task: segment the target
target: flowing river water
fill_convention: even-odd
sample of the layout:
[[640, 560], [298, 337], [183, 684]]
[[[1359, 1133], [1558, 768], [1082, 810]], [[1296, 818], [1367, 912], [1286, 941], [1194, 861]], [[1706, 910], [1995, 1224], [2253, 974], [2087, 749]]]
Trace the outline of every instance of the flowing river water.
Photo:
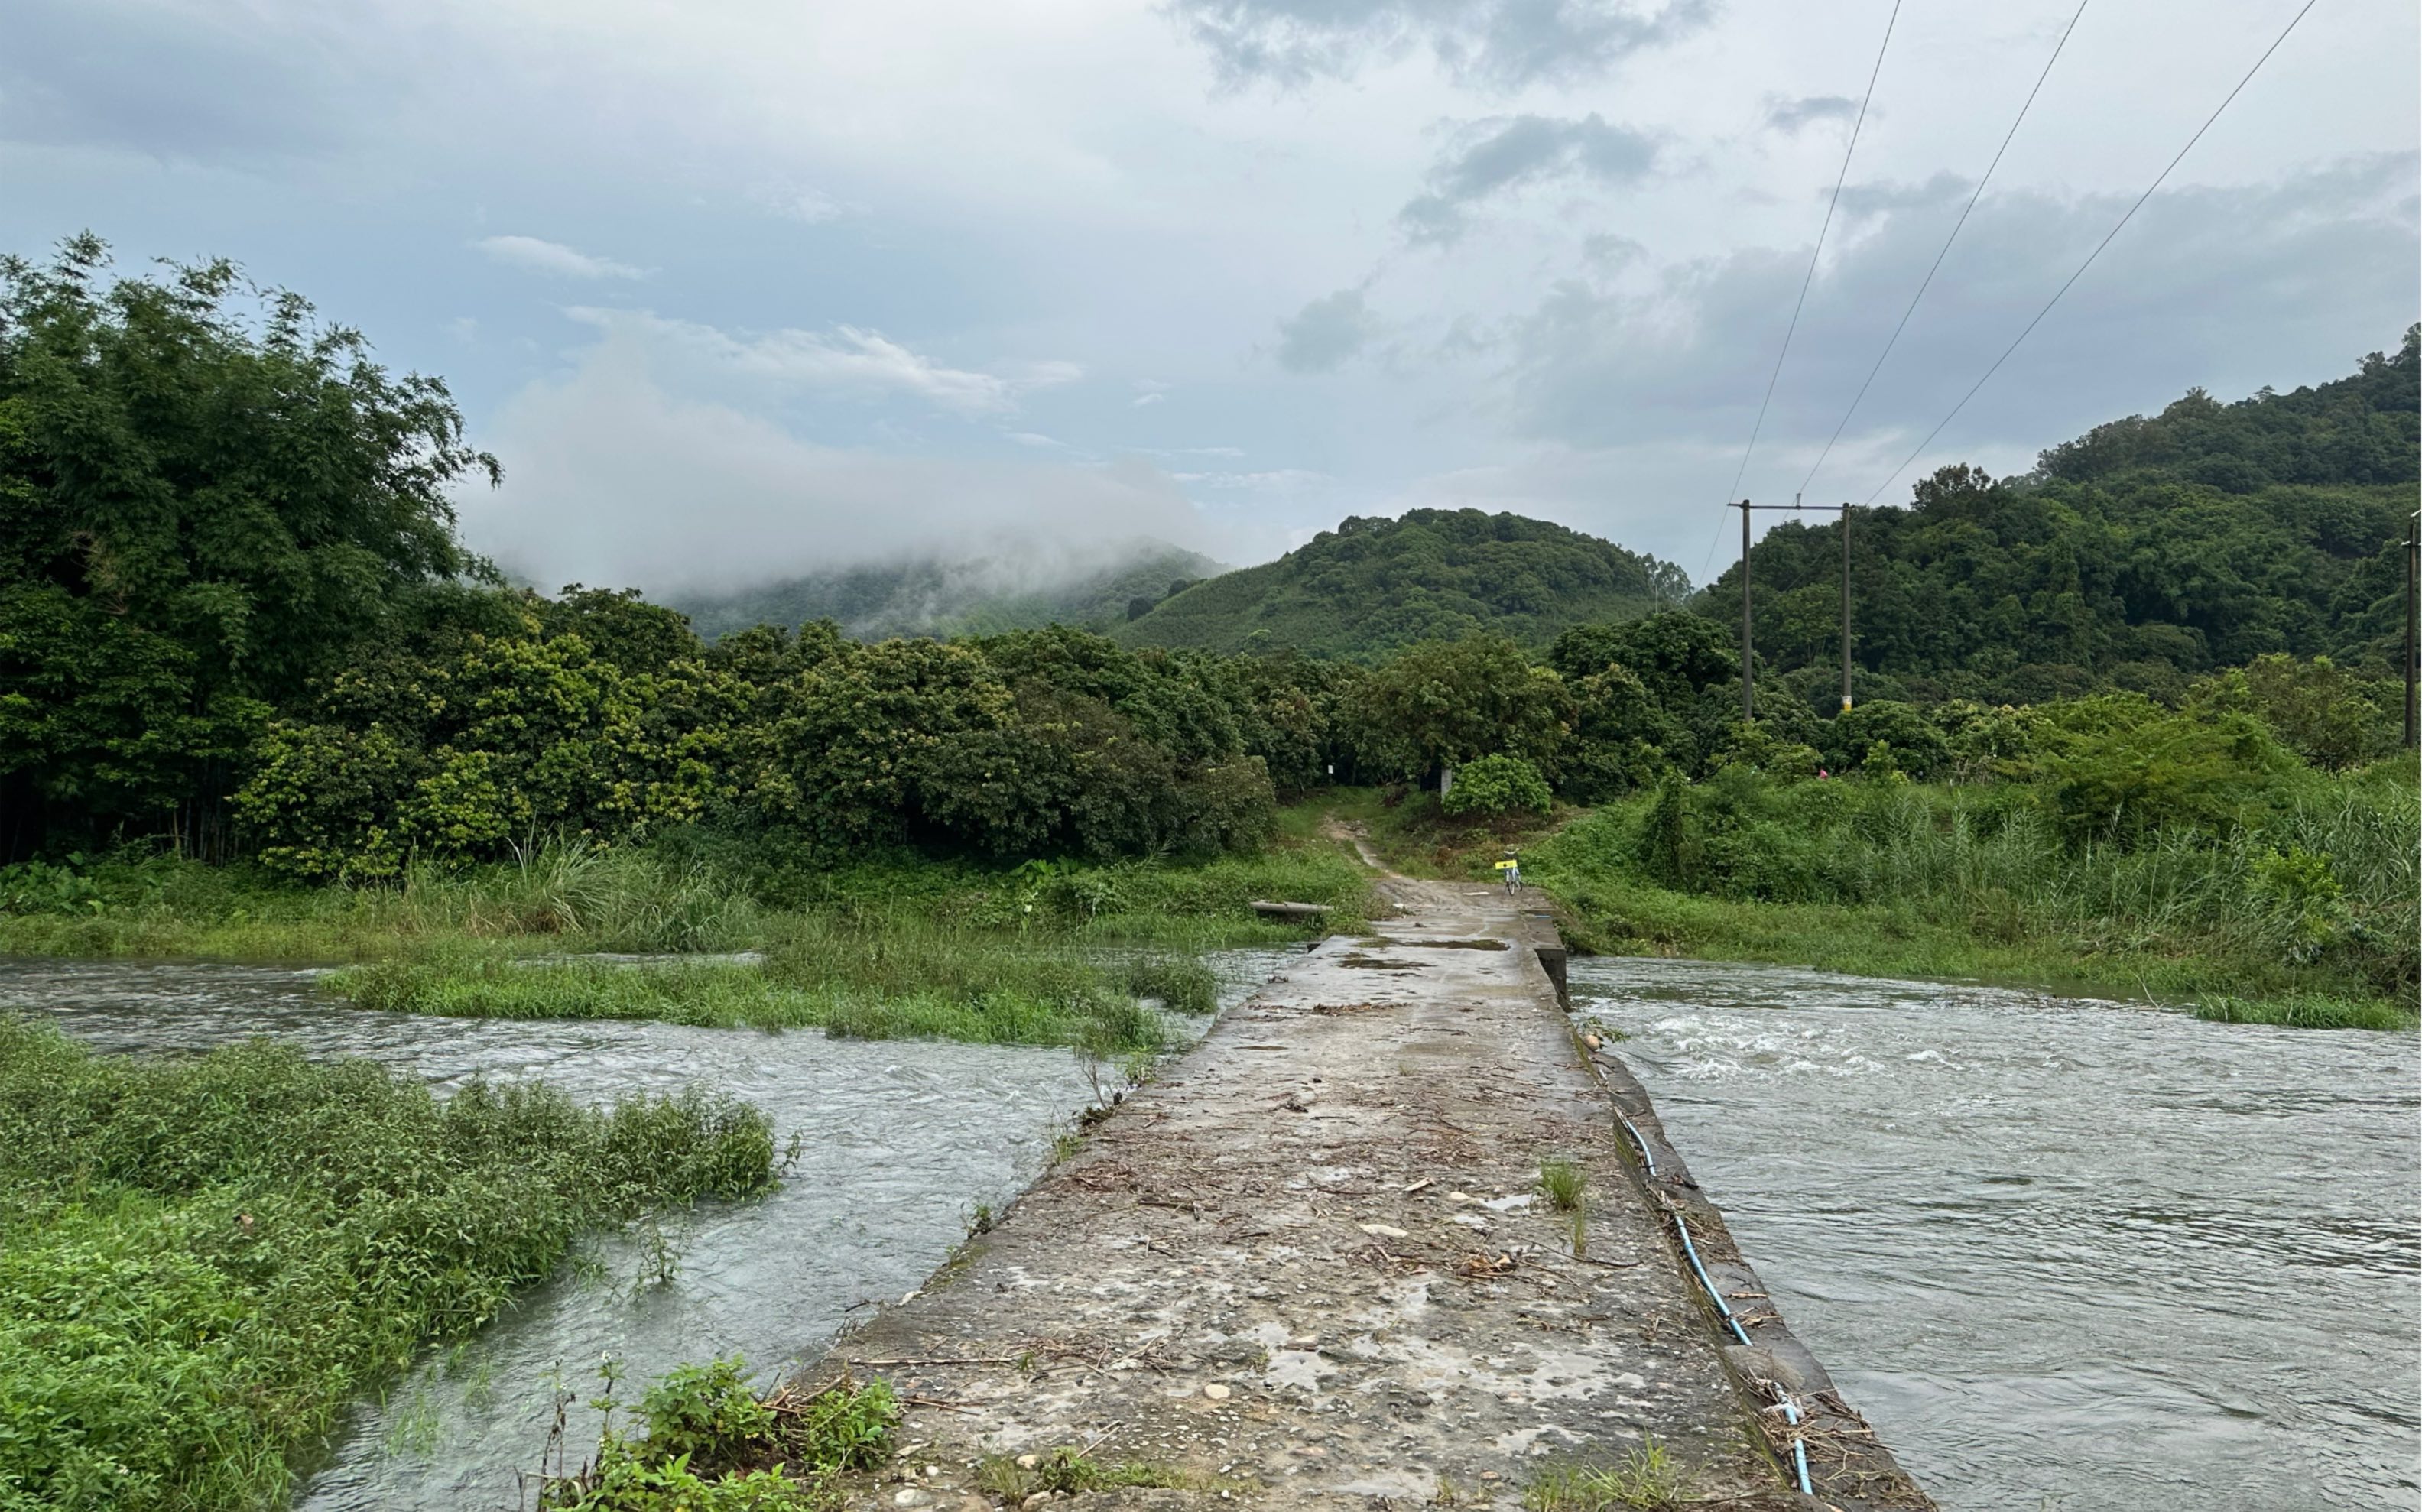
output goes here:
[[[368, 1055], [446, 1091], [473, 1079], [537, 1079], [597, 1102], [698, 1083], [751, 1101], [772, 1118], [778, 1146], [797, 1134], [802, 1153], [774, 1193], [749, 1204], [706, 1205], [667, 1230], [597, 1242], [464, 1347], [444, 1351], [357, 1414], [296, 1498], [306, 1512], [513, 1507], [528, 1504], [516, 1476], [540, 1465], [559, 1382], [584, 1401], [599, 1390], [598, 1362], [612, 1355], [627, 1374], [623, 1400], [670, 1366], [734, 1353], [766, 1373], [819, 1354], [852, 1312], [917, 1288], [965, 1235], [977, 1205], [1002, 1206], [1035, 1178], [1072, 1115], [1095, 1096], [1092, 1083], [1069, 1051], [941, 1043], [828, 1039], [819, 1031], [703, 1030], [653, 1022], [460, 1019], [367, 1012], [331, 1002], [307, 971], [245, 966], [0, 960], [0, 1010], [40, 1015], [100, 1049], [181, 1054], [267, 1035], [320, 1056]], [[1242, 951], [1213, 954], [1223, 1007], [1247, 996], [1289, 952]], [[575, 1403], [565, 1436], [574, 1462], [596, 1443], [597, 1417]], [[662, 1240], [676, 1253], [670, 1284], [653, 1284]]]
[[[1861, 980], [1786, 969], [1630, 960], [1573, 961], [1576, 1006], [1631, 1037], [1618, 1047], [1655, 1095], [1674, 1138], [1794, 1323], [1902, 1458], [1951, 1512], [2142, 1512], [2154, 1508], [2415, 1508], [2422, 1142], [2414, 1038], [2204, 1024], [2175, 1015], [1983, 988]], [[320, 1055], [367, 1054], [447, 1090], [472, 1078], [538, 1077], [596, 1100], [700, 1082], [755, 1102], [805, 1151], [780, 1189], [759, 1203], [704, 1207], [670, 1236], [680, 1258], [670, 1285], [643, 1285], [645, 1240], [601, 1242], [467, 1346], [440, 1356], [357, 1416], [297, 1499], [312, 1510], [512, 1506], [547, 1435], [557, 1380], [587, 1396], [601, 1357], [618, 1357], [635, 1385], [674, 1364], [736, 1351], [768, 1371], [818, 1353], [854, 1309], [914, 1289], [962, 1236], [977, 1204], [1002, 1205], [1031, 1180], [1091, 1085], [1066, 1052], [626, 1023], [443, 1019], [355, 1011], [328, 1002], [307, 972], [235, 966], [0, 961], [0, 1009], [38, 1013], [102, 1049], [180, 1054], [267, 1034]], [[1284, 953], [1244, 951], [1218, 958], [1226, 1004], [1250, 992]], [[575, 1408], [568, 1439], [575, 1453], [594, 1442], [594, 1422]]]
[[1979, 987], [1856, 979], [1782, 968], [1605, 958], [1570, 964], [1575, 1009], [1630, 1036], [1615, 1047], [1652, 1093], [1671, 1137], [1798, 1331], [1920, 1482], [1951, 1512], [2150, 1512], [2154, 1509], [2417, 1508], [2417, 1339], [2422, 1330], [2422, 1108], [2414, 1035], [2205, 1024], [2177, 1014]]

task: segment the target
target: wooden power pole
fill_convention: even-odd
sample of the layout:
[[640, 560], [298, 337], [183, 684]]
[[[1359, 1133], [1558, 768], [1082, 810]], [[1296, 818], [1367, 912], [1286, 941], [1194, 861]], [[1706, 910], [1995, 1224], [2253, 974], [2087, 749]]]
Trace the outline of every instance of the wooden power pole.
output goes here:
[[1849, 543], [1850, 506], [1847, 501], [1841, 506], [1842, 568], [1841, 597], [1841, 628], [1842, 669], [1841, 710], [1847, 713], [1852, 708], [1851, 654], [1850, 547]]
[[1741, 587], [1742, 594], [1740, 646], [1741, 674], [1741, 717], [1744, 722], [1754, 720], [1753, 670], [1753, 607], [1751, 579], [1751, 524], [1753, 504], [1745, 498], [1737, 505], [1742, 512]]
[[2417, 613], [2422, 611], [2422, 601], [2416, 598], [2422, 591], [2422, 511], [2416, 511], [2410, 519], [2405, 556], [2403, 664], [2404, 693], [2403, 717], [2403, 743], [2410, 749], [2422, 744], [2422, 705], [2417, 705], [2417, 677], [2422, 675], [2422, 641], [2417, 641]]
[[[1757, 505], [1747, 499], [1727, 503], [1727, 507], [1742, 510], [1742, 543], [1740, 572], [1742, 595], [1740, 641], [1742, 720], [1754, 719], [1753, 604], [1751, 567], [1753, 510], [1798, 512], [1807, 508], [1796, 496], [1792, 505]], [[1842, 504], [1843, 570], [1841, 588], [1842, 708], [1846, 711], [1851, 707], [1851, 622], [1848, 532], [1850, 505]]]

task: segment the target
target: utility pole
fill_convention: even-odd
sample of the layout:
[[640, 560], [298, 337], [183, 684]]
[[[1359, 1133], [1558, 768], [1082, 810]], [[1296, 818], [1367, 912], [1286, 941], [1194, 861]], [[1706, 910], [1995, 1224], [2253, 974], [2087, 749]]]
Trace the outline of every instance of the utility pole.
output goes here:
[[1841, 710], [1846, 713], [1852, 708], [1851, 661], [1850, 546], [1849, 543], [1850, 507], [1847, 501], [1842, 505], [1841, 530], [1843, 553], [1843, 570], [1841, 589], [1841, 621], [1842, 673]]
[[[1754, 649], [1752, 580], [1751, 576], [1752, 511], [1758, 510], [1799, 512], [1807, 508], [1797, 495], [1792, 505], [1757, 505], [1747, 499], [1726, 503], [1726, 507], [1742, 510], [1741, 589], [1742, 592], [1740, 645], [1742, 720], [1754, 720]], [[1851, 707], [1851, 642], [1848, 534], [1849, 504], [1840, 505], [1844, 541], [1842, 591], [1842, 706], [1845, 711]]]
[[2410, 519], [2405, 556], [2403, 670], [2404, 684], [2404, 719], [2403, 743], [2408, 749], [2422, 744], [2422, 705], [2417, 705], [2417, 676], [2422, 676], [2422, 641], [2417, 641], [2417, 612], [2422, 612], [2422, 604], [2417, 604], [2417, 591], [2422, 590], [2422, 511], [2416, 511]]
[[[1751, 578], [1751, 536], [1752, 504], [1747, 498], [1738, 504], [1742, 511], [1741, 582], [1742, 597], [1740, 649], [1741, 671], [1741, 718], [1745, 723], [1754, 719], [1753, 681], [1753, 606]], [[2409, 639], [2409, 668], [2412, 661]]]

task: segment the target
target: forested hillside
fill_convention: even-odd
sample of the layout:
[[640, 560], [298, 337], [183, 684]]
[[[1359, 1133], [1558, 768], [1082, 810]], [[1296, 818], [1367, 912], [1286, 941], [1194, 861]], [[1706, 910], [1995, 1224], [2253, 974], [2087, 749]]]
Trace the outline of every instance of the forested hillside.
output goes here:
[[[2351, 377], [2281, 395], [2267, 390], [2231, 404], [2194, 390], [2155, 417], [2117, 420], [2047, 451], [2027, 477], [1994, 480], [1972, 467], [1947, 468], [1917, 485], [1912, 507], [1850, 512], [1857, 689], [1861, 698], [1975, 697], [1993, 702], [2026, 702], [2115, 686], [2174, 699], [2194, 676], [2272, 653], [2329, 656], [2370, 675], [2393, 674], [2400, 622], [2401, 542], [2416, 498], [2418, 327], [2394, 354], [2372, 354]], [[1755, 547], [1752, 572], [1759, 654], [1823, 703], [1838, 677], [1840, 524], [1793, 522], [1774, 528]], [[1737, 563], [1694, 602], [1706, 613], [1729, 620], [1739, 612]]]
[[1106, 631], [1197, 580], [1228, 571], [1225, 565], [1201, 554], [1159, 543], [1140, 542], [1105, 564], [1070, 574], [1051, 564], [933, 559], [811, 574], [732, 594], [668, 594], [668, 605], [687, 615], [698, 633], [708, 639], [762, 623], [794, 629], [815, 620], [833, 620], [851, 638], [868, 640], [904, 635], [989, 634], [1057, 624]]
[[1396, 520], [1353, 517], [1277, 560], [1197, 583], [1112, 633], [1124, 644], [1229, 651], [1287, 648], [1316, 655], [1366, 659], [1417, 642], [1494, 632], [1536, 646], [1574, 624], [1635, 618], [1683, 597], [1688, 578], [1673, 565], [1548, 522], [1472, 510], [1414, 510]]

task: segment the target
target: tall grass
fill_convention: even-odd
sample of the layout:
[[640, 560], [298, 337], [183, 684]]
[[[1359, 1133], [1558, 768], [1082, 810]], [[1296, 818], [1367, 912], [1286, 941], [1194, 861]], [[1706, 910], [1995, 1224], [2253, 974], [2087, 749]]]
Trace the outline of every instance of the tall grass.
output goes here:
[[462, 869], [416, 864], [394, 885], [311, 888], [280, 881], [245, 865], [215, 866], [155, 856], [115, 858], [48, 871], [66, 878], [41, 892], [0, 885], [0, 952], [91, 956], [195, 955], [260, 960], [345, 960], [406, 953], [436, 941], [517, 940], [540, 949], [559, 942], [596, 951], [687, 952], [741, 949], [762, 931], [762, 907], [708, 866], [640, 849], [540, 845], [514, 863]]
[[62, 866], [0, 867], [0, 953], [105, 956], [189, 955], [252, 960], [341, 961], [403, 956], [480, 941], [525, 951], [717, 952], [763, 947], [809, 920], [825, 919], [866, 932], [906, 925], [1189, 949], [1283, 941], [1303, 930], [1261, 920], [1247, 906], [1258, 897], [1331, 904], [1336, 927], [1353, 928], [1367, 913], [1368, 879], [1351, 860], [1328, 852], [1282, 851], [1198, 861], [1148, 860], [1102, 865], [1040, 861], [1001, 868], [895, 854], [839, 868], [800, 868], [769, 842], [708, 843], [676, 835], [651, 848], [541, 844], [513, 863], [456, 869], [415, 865], [397, 885], [308, 888], [282, 882], [244, 865], [214, 867], [160, 857], [121, 857]]
[[1197, 958], [1162, 952], [1109, 950], [1074, 937], [969, 929], [899, 908], [879, 915], [861, 909], [846, 919], [812, 914], [779, 921], [762, 964], [669, 961], [639, 967], [579, 960], [533, 961], [469, 951], [350, 968], [322, 979], [326, 989], [367, 1008], [466, 1016], [649, 1018], [709, 1027], [823, 1028], [831, 1033], [868, 1038], [933, 1037], [981, 1043], [1083, 1046], [1103, 1052], [1158, 1047], [1165, 1040], [1158, 1011], [1201, 1015], [1216, 1007], [1216, 979]]
[[2231, 830], [2168, 829], [2122, 844], [2068, 842], [2024, 787], [1967, 788], [1857, 781], [1778, 784], [1745, 772], [1725, 773], [1690, 794], [1685, 829], [1646, 795], [1591, 815], [1534, 852], [1530, 871], [1613, 948], [1737, 949], [1746, 943], [1777, 956], [1891, 971], [1930, 960], [1952, 974], [2010, 974], [2174, 996], [2329, 996], [2368, 1005], [2364, 1010], [2288, 1016], [2280, 1021], [2411, 1022], [2422, 918], [2422, 801], [2404, 770], [2386, 764], [2360, 779], [2311, 779], [2285, 787]]
[[129, 1509], [253, 1508], [279, 1504], [290, 1487], [289, 1453], [329, 1430], [351, 1397], [401, 1371], [423, 1342], [483, 1325], [514, 1289], [545, 1276], [582, 1229], [628, 1220], [655, 1205], [751, 1195], [772, 1182], [771, 1130], [761, 1113], [735, 1102], [693, 1095], [588, 1110], [543, 1087], [469, 1087], [446, 1101], [369, 1062], [313, 1063], [265, 1042], [176, 1064], [92, 1054], [48, 1028], [0, 1018], [0, 1485], [9, 1504]]

